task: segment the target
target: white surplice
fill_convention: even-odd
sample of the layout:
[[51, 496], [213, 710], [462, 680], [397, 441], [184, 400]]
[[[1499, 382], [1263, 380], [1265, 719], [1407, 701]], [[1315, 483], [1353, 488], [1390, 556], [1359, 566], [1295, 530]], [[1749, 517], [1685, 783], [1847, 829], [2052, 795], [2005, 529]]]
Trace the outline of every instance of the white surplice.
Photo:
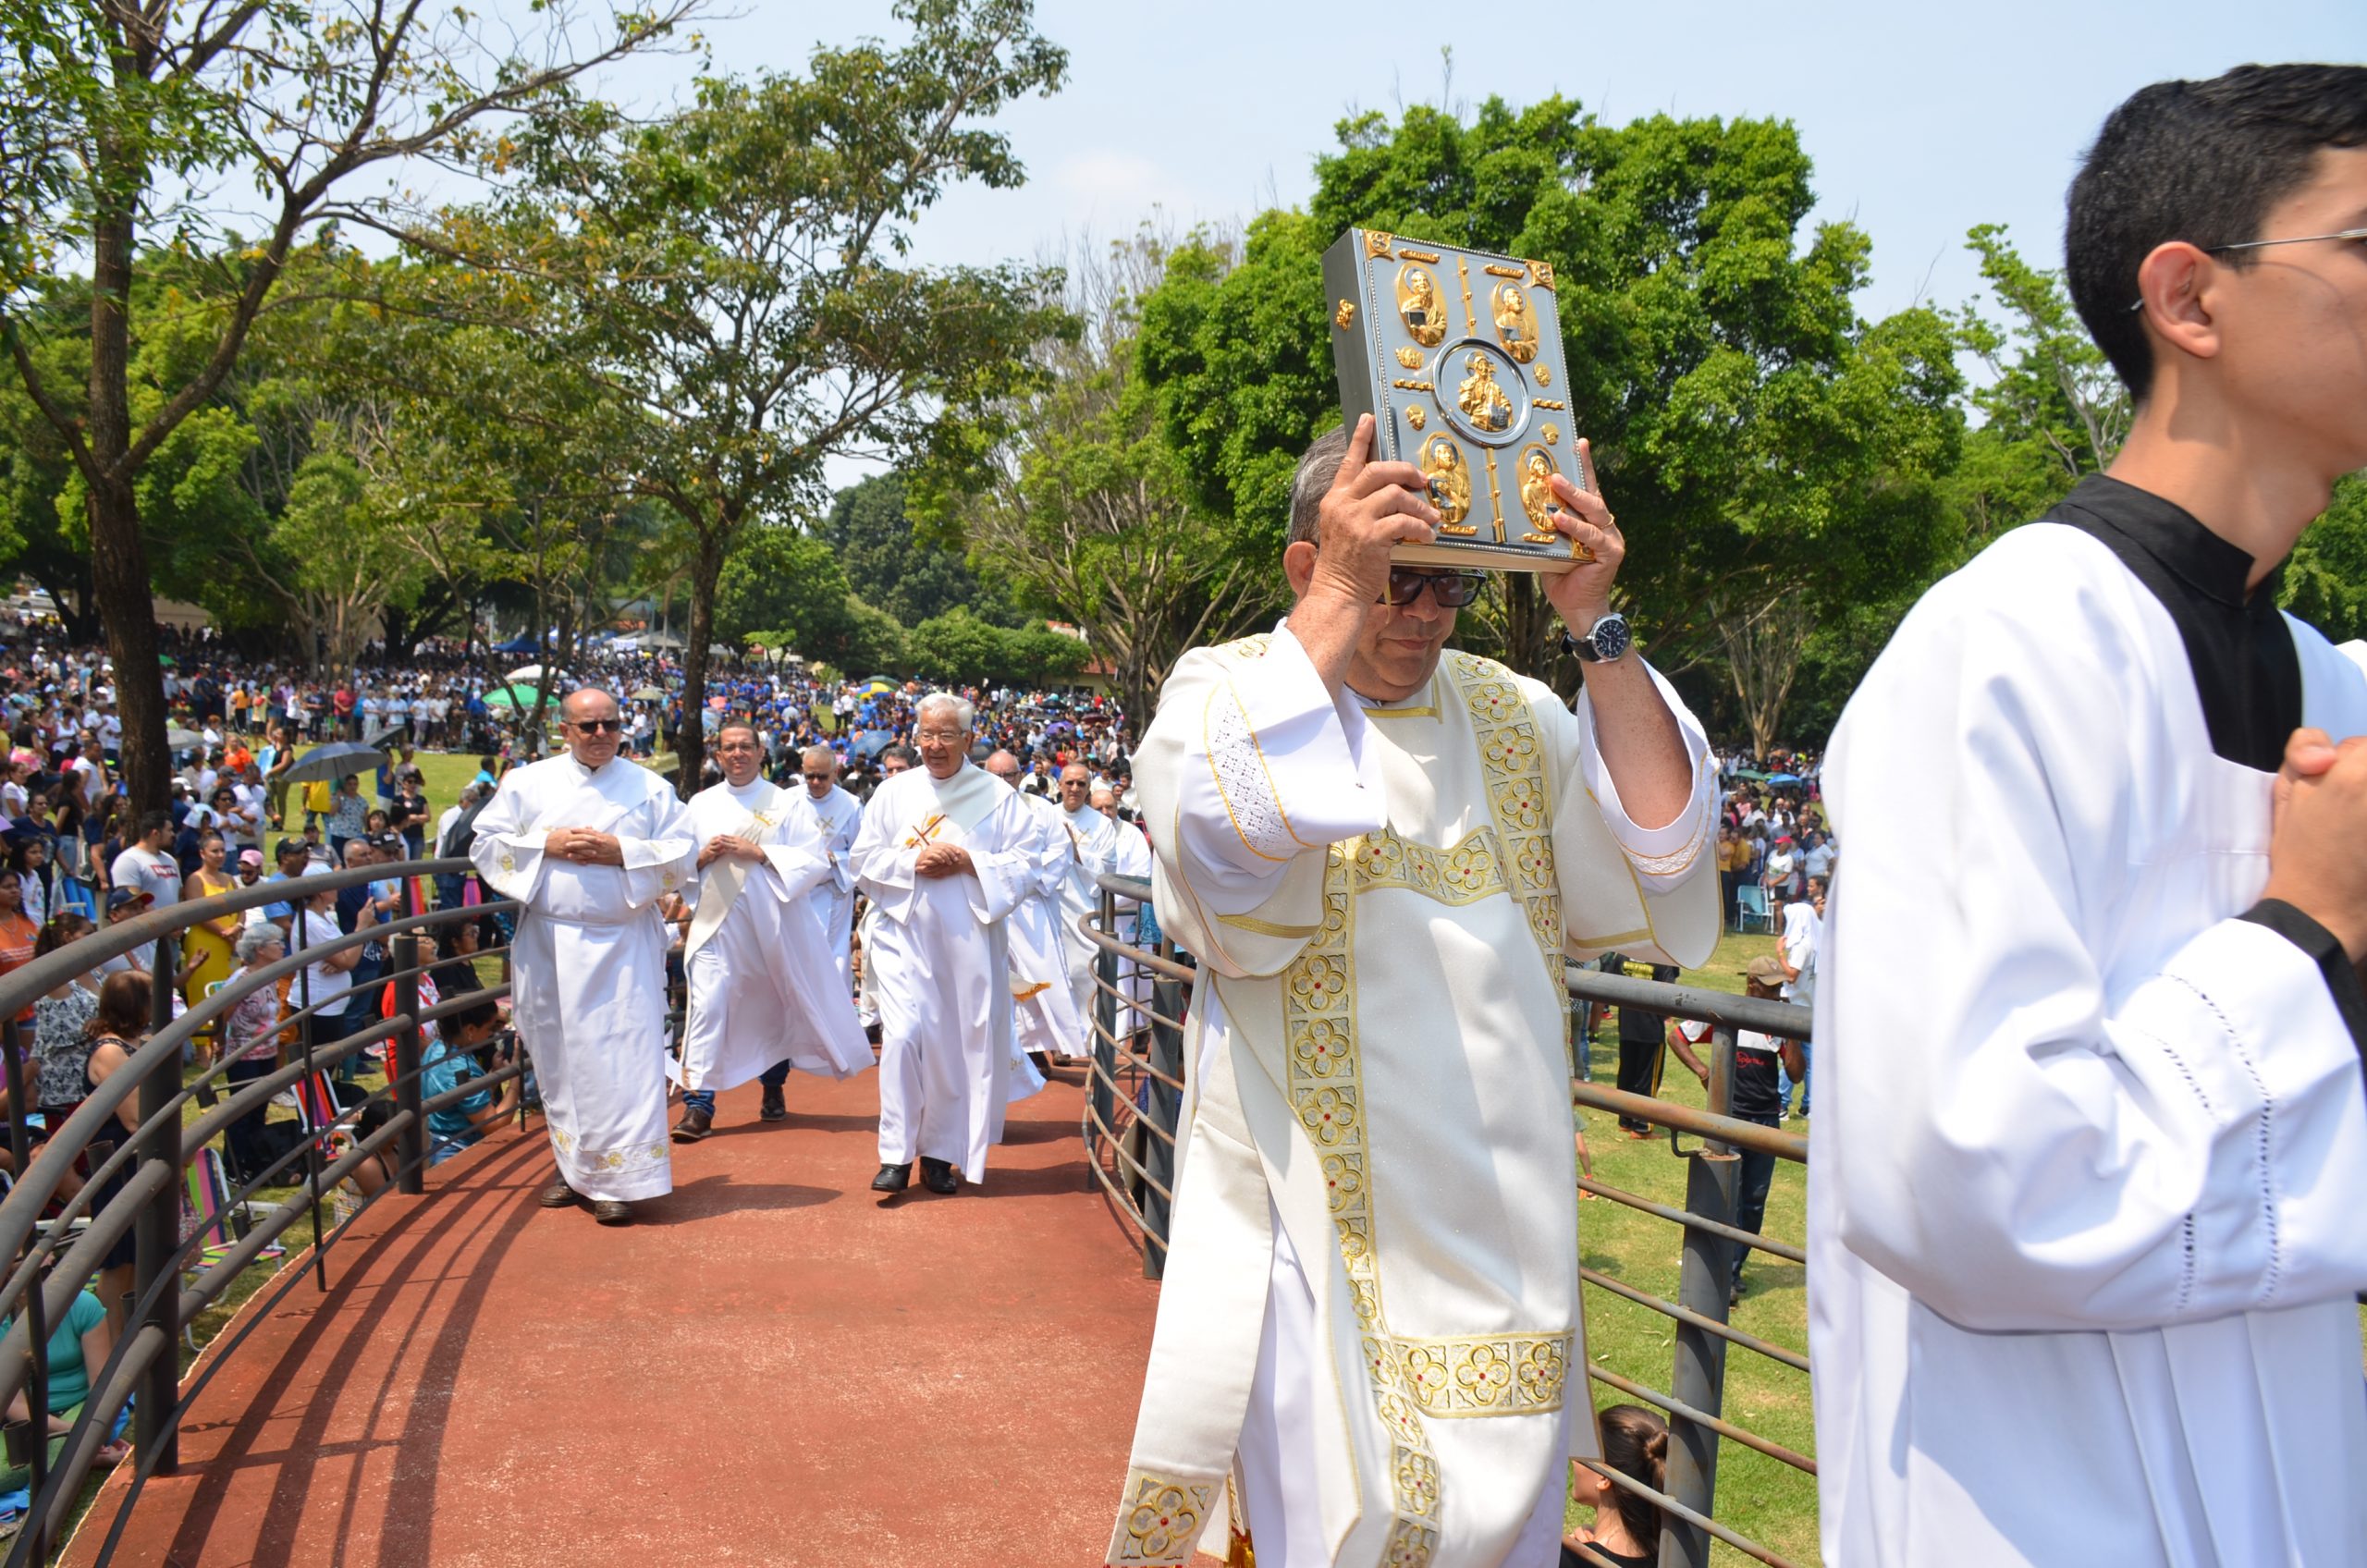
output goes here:
[[[1005, 922], [1018, 1048], [1062, 1060], [1079, 1054], [1085, 1033], [1085, 1023], [1073, 1009], [1068, 974], [1068, 947], [1060, 931], [1064, 893], [1079, 863], [1064, 813], [1056, 802], [1021, 791], [1019, 797], [1036, 828], [1032, 867], [1024, 897]], [[1011, 1099], [1024, 1097], [1014, 1089]]]
[[[665, 778], [620, 757], [594, 772], [564, 754], [510, 770], [477, 820], [471, 855], [486, 885], [527, 906], [517, 922], [511, 957], [513, 1011], [521, 1041], [534, 1063], [559, 1172], [578, 1193], [594, 1199], [638, 1200], [670, 1192], [665, 1052], [667, 930], [656, 907], [662, 894], [682, 890], [693, 874], [696, 848], [688, 811]], [[576, 864], [543, 853], [547, 832], [570, 827], [613, 834], [622, 846], [623, 866]]]
[[[865, 809], [852, 852], [856, 879], [874, 907], [865, 960], [882, 1020], [879, 1150], [883, 1164], [909, 1164], [917, 1155], [947, 1161], [975, 1183], [983, 1178], [987, 1147], [1000, 1137], [1012, 1054], [1012, 995], [1004, 925], [1033, 876], [1038, 829], [1018, 793], [967, 762], [943, 782], [918, 767], [883, 781]], [[952, 844], [967, 851], [975, 873], [923, 878], [914, 868], [924, 847]]]
[[839, 972], [841, 989], [852, 992], [853, 977], [851, 938], [855, 898], [851, 852], [862, 821], [864, 804], [843, 788], [834, 784], [828, 794], [817, 802], [805, 790], [798, 791], [818, 827], [824, 847], [835, 860], [831, 874], [807, 895], [823, 926], [825, 938]]
[[1157, 852], [1154, 884], [1161, 923], [1202, 963], [1190, 1007], [1190, 1084], [1170, 1253], [1111, 1562], [1182, 1564], [1215, 1513], [1237, 1452], [1258, 1562], [1279, 1568], [1416, 1563], [1434, 1568], [1548, 1568], [1557, 1554], [1568, 1455], [1594, 1453], [1580, 1309], [1564, 958], [1615, 949], [1687, 964], [1705, 961], [1718, 937], [1713, 762], [1699, 726], [1662, 683], [1695, 766], [1690, 802], [1671, 824], [1649, 830], [1630, 822], [1595, 744], [1591, 711], [1481, 658], [1449, 652], [1426, 689], [1401, 704], [1335, 703], [1287, 627], [1180, 660], [1134, 764]]
[[[2078, 528], [2042, 521], [2014, 530], [1925, 597], [1867, 676], [1836, 730], [1822, 778], [1846, 851], [1828, 906], [1815, 1030], [1818, 1116], [1809, 1153], [1809, 1288], [1823, 1558], [1849, 1567], [2106, 1563], [2131, 1568], [2367, 1563], [2367, 1408], [2355, 1292], [2367, 1285], [2367, 1099], [2358, 1052], [2320, 970], [2295, 942], [2245, 918], [2267, 880], [2272, 776], [2215, 753], [2188, 655], [2171, 614], [2106, 545]], [[2367, 732], [2367, 680], [2316, 632], [2293, 621], [2305, 722], [2338, 739]]]
[[843, 1079], [874, 1064], [850, 996], [828, 947], [823, 912], [808, 897], [838, 876], [838, 866], [813, 815], [790, 794], [760, 778], [741, 789], [720, 782], [693, 797], [689, 809], [698, 846], [726, 833], [750, 839], [765, 848], [762, 862], [719, 858], [702, 870], [695, 883], [695, 913], [685, 946], [688, 1000], [678, 1080], [686, 1089], [714, 1091], [743, 1084], [782, 1060], [805, 1072]]
[[[1063, 888], [1061, 921], [1068, 959], [1067, 975], [1073, 1008], [1082, 1025], [1074, 1054], [1090, 1055], [1094, 1041], [1090, 1025], [1099, 1000], [1094, 979], [1100, 950], [1081, 931], [1079, 919], [1099, 909], [1098, 876], [1118, 874], [1122, 847], [1115, 820], [1088, 805], [1073, 811], [1061, 810], [1079, 856]], [[1122, 919], [1128, 901], [1122, 900]]]

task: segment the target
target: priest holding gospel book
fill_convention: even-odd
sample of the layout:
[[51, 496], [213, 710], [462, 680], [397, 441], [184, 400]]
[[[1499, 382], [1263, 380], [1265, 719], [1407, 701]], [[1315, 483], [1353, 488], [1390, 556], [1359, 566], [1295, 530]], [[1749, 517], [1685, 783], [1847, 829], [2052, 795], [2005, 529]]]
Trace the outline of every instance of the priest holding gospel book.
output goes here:
[[1175, 1221], [1128, 1477], [1110, 1548], [1110, 1562], [1180, 1564], [1238, 1512], [1261, 1568], [1417, 1563], [1444, 1568], [1552, 1563], [1560, 1550], [1569, 1456], [1598, 1453], [1585, 1371], [1564, 962], [1613, 949], [1684, 965], [1708, 959], [1721, 924], [1712, 855], [1716, 765], [1697, 721], [1633, 649], [1609, 601], [1625, 545], [1603, 501], [1555, 473], [1556, 526], [1593, 557], [1543, 582], [1588, 663], [1575, 712], [1544, 685], [1447, 646], [1478, 579], [1466, 572], [1391, 563], [1395, 545], [1429, 544], [1440, 518], [1413, 463], [1372, 461], [1374, 422], [1319, 438], [1298, 465], [1282, 568], [1296, 602], [1273, 632], [1194, 652], [1178, 662], [1135, 761], [1161, 925], [1201, 962], [1189, 1010], [1193, 1098], [1180, 1140]]
[[2066, 268], [2074, 303], [2135, 402], [2119, 455], [2042, 519], [2005, 534], [1912, 610], [1844, 714], [1822, 778], [1850, 853], [1832, 892], [1814, 1038], [1824, 1097], [1810, 1146], [1809, 1288], [1824, 1560], [1854, 1568], [1940, 1564], [2305, 1565], [2367, 1563], [2367, 1415], [2356, 1292], [2367, 1286], [2367, 1013], [2354, 965], [2367, 950], [2367, 680], [2347, 648], [2276, 609], [2277, 571], [2341, 476], [2367, 466], [2367, 68], [2247, 66], [2213, 80], [2147, 87], [2110, 116], [2070, 190]]

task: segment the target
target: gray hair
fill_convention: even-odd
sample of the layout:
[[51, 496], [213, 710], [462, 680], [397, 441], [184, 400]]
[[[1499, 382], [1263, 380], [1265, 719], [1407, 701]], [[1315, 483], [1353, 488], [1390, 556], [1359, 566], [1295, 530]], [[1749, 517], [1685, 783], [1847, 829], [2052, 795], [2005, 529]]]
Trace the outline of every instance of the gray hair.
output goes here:
[[1314, 440], [1299, 460], [1292, 480], [1288, 543], [1319, 544], [1319, 508], [1334, 482], [1348, 451], [1349, 435], [1345, 426], [1335, 426]]
[[812, 767], [827, 763], [835, 774], [840, 761], [835, 751], [828, 745], [815, 744], [804, 748], [800, 756], [801, 767]]
[[265, 922], [245, 925], [237, 941], [235, 950], [237, 960], [242, 965], [251, 964], [258, 952], [267, 946], [276, 945], [285, 947], [287, 938], [276, 925]]
[[960, 729], [966, 734], [973, 729], [975, 721], [975, 705], [967, 700], [950, 692], [936, 692], [924, 696], [914, 706], [915, 721], [925, 721], [926, 714], [933, 709], [950, 710]]

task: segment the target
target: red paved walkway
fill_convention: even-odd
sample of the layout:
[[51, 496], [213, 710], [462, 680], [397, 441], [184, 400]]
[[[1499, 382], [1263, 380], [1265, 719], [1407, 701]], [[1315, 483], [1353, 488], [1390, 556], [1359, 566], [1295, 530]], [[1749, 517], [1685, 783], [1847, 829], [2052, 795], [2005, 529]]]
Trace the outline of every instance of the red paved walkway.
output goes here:
[[[532, 1197], [551, 1169], [542, 1132], [507, 1133], [432, 1173], [428, 1198], [382, 1200], [330, 1254], [328, 1293], [300, 1285], [267, 1317], [206, 1390], [183, 1434], [181, 1472], [146, 1487], [115, 1562], [271, 1568], [468, 1568], [516, 1564], [1079, 1565], [1099, 1563], [1122, 1473], [1157, 1294], [1082, 1164], [1078, 1089], [1058, 1084], [1018, 1107], [983, 1188], [940, 1198], [917, 1188], [884, 1207], [865, 1187], [876, 1169], [873, 1074], [841, 1085], [792, 1076], [788, 1123], [756, 1123], [754, 1087], [723, 1096], [718, 1133], [675, 1155], [677, 1191], [628, 1231], [603, 1231], [583, 1210], [538, 1211]], [[120, 1496], [111, 1481], [67, 1558], [87, 1564]]]

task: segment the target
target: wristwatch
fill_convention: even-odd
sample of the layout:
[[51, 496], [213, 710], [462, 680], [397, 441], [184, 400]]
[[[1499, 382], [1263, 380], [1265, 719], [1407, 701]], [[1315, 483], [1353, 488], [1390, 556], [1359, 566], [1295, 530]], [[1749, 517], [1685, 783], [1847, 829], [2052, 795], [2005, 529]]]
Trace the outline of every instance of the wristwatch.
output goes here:
[[1586, 662], [1614, 662], [1624, 655], [1633, 644], [1633, 638], [1626, 619], [1618, 612], [1610, 612], [1595, 621], [1585, 638], [1576, 638], [1565, 630], [1561, 640], [1562, 649]]

